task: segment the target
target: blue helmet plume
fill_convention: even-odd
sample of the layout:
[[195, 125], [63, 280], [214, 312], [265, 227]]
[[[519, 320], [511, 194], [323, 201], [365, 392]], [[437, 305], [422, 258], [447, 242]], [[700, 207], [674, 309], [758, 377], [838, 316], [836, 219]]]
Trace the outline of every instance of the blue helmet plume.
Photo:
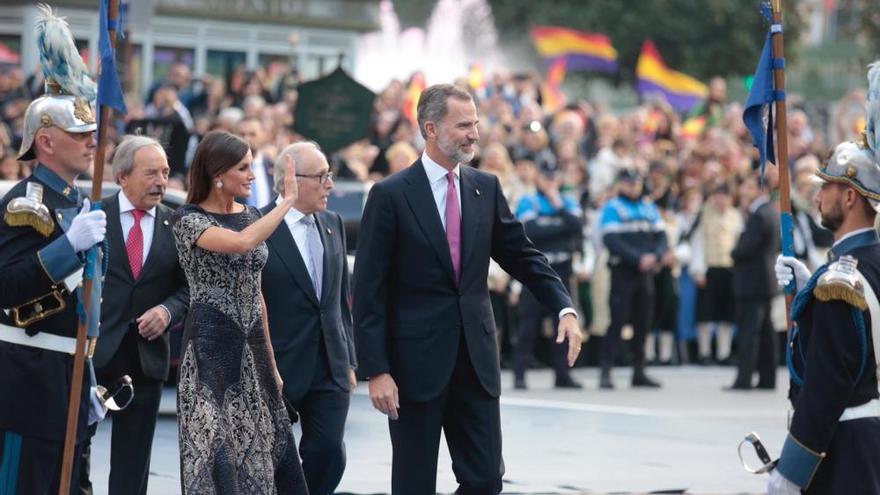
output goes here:
[[52, 8], [45, 4], [38, 4], [39, 13], [37, 17], [36, 28], [37, 39], [43, 73], [47, 81], [53, 81], [59, 85], [65, 93], [81, 97], [89, 101], [94, 101], [96, 97], [96, 83], [89, 77], [87, 68], [78, 52], [68, 25], [65, 19], [56, 15]]

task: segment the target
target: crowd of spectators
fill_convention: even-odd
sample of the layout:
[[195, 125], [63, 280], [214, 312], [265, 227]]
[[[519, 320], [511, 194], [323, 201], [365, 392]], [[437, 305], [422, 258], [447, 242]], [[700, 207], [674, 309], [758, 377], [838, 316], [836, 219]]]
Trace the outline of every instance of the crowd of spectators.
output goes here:
[[[678, 114], [662, 101], [647, 101], [627, 110], [612, 109], [600, 101], [576, 100], [552, 111], [542, 107], [541, 80], [535, 75], [498, 72], [474, 89], [466, 78], [455, 81], [473, 92], [480, 120], [478, 153], [472, 165], [499, 176], [512, 212], [516, 212], [521, 199], [536, 192], [542, 171], [555, 171], [561, 195], [574, 198], [580, 208], [583, 224], [582, 241], [572, 248], [575, 272], [570, 285], [584, 327], [592, 337], [600, 338], [609, 324], [607, 267], [597, 215], [607, 200], [616, 194], [616, 179], [622, 169], [635, 170], [644, 181], [645, 194], [658, 206], [665, 224], [669, 245], [676, 254], [670, 261], [672, 278], [665, 304], [675, 304], [675, 347], [660, 351], [659, 339], [648, 339], [648, 358], [663, 363], [730, 361], [730, 342], [723, 329], [705, 329], [698, 345], [696, 301], [705, 277], [691, 269], [695, 264], [692, 237], [710, 197], [720, 194], [717, 204], [728, 203], [745, 215], [748, 206], [737, 200], [738, 185], [757, 165], [757, 154], [742, 120], [742, 103], [728, 100], [724, 79], [712, 79], [708, 98], [686, 115]], [[235, 70], [227, 79], [205, 76], [195, 79], [186, 64], [173, 64], [165, 78], [150, 86], [146, 95], [128, 94], [128, 114], [119, 118], [111, 132], [111, 142], [125, 133], [143, 133], [157, 138], [165, 145], [172, 171], [171, 188], [186, 189], [186, 171], [199, 138], [215, 128], [246, 134], [253, 148], [270, 163], [279, 150], [291, 142], [304, 139], [292, 129], [299, 79], [293, 71], [271, 81], [264, 71]], [[795, 242], [798, 256], [816, 266], [830, 243], [829, 234], [818, 226], [818, 215], [812, 200], [816, 185], [809, 179], [835, 141], [855, 138], [862, 123], [865, 93], [855, 90], [840, 101], [829, 103], [830, 124], [814, 127], [807, 112], [790, 102], [788, 136], [793, 203], [796, 211]], [[408, 109], [411, 104], [408, 82], [394, 80], [376, 96], [369, 135], [330, 156], [335, 180], [370, 183], [409, 166], [420, 154], [424, 143]], [[15, 180], [28, 176], [32, 164], [16, 161], [25, 107], [41, 90], [40, 75], [25, 76], [19, 67], [0, 69], [0, 179]], [[504, 359], [509, 359], [514, 341], [518, 288], [501, 270], [492, 270], [490, 280]], [[584, 362], [594, 360], [599, 347], [587, 342]], [[774, 173], [767, 174], [764, 187], [774, 189]], [[784, 315], [777, 317], [777, 330], [784, 329]]]

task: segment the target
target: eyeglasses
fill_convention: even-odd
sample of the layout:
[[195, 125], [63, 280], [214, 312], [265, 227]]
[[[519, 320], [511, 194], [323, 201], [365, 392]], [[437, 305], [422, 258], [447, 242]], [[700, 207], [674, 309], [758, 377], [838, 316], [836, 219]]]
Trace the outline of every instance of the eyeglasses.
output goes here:
[[305, 174], [296, 174], [296, 177], [301, 178], [309, 178], [317, 180], [321, 185], [325, 185], [329, 181], [333, 180], [333, 172], [329, 172], [322, 174], [313, 174], [309, 175]]

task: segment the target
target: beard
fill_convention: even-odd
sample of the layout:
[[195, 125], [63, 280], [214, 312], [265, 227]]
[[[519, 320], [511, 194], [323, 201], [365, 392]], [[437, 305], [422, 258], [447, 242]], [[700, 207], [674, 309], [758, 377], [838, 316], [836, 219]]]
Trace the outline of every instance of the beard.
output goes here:
[[473, 151], [469, 153], [462, 151], [461, 147], [452, 141], [441, 132], [437, 144], [439, 149], [446, 157], [463, 164], [469, 163], [474, 158], [475, 154]]
[[833, 232], [836, 232], [841, 226], [843, 222], [843, 213], [839, 204], [835, 203], [826, 211], [822, 209], [820, 204], [820, 211], [821, 225]]

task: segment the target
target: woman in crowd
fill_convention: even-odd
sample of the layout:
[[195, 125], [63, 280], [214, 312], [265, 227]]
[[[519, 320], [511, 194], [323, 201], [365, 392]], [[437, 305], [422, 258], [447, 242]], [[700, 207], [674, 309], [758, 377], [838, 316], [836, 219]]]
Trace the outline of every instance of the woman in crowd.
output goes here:
[[173, 227], [181, 262], [190, 285], [191, 303], [184, 330], [178, 392], [178, 414], [183, 494], [283, 493], [305, 495], [307, 491], [289, 419], [280, 391], [282, 384], [273, 356], [263, 298], [260, 289], [260, 274], [269, 254], [264, 242], [280, 223], [297, 198], [294, 164], [289, 159], [285, 176], [284, 197], [277, 207], [260, 219], [258, 210], [238, 204], [233, 198], [249, 196], [254, 175], [251, 169], [252, 156], [246, 141], [227, 132], [217, 131], [207, 134], [198, 147], [190, 171], [190, 187], [187, 204], [176, 211]]

